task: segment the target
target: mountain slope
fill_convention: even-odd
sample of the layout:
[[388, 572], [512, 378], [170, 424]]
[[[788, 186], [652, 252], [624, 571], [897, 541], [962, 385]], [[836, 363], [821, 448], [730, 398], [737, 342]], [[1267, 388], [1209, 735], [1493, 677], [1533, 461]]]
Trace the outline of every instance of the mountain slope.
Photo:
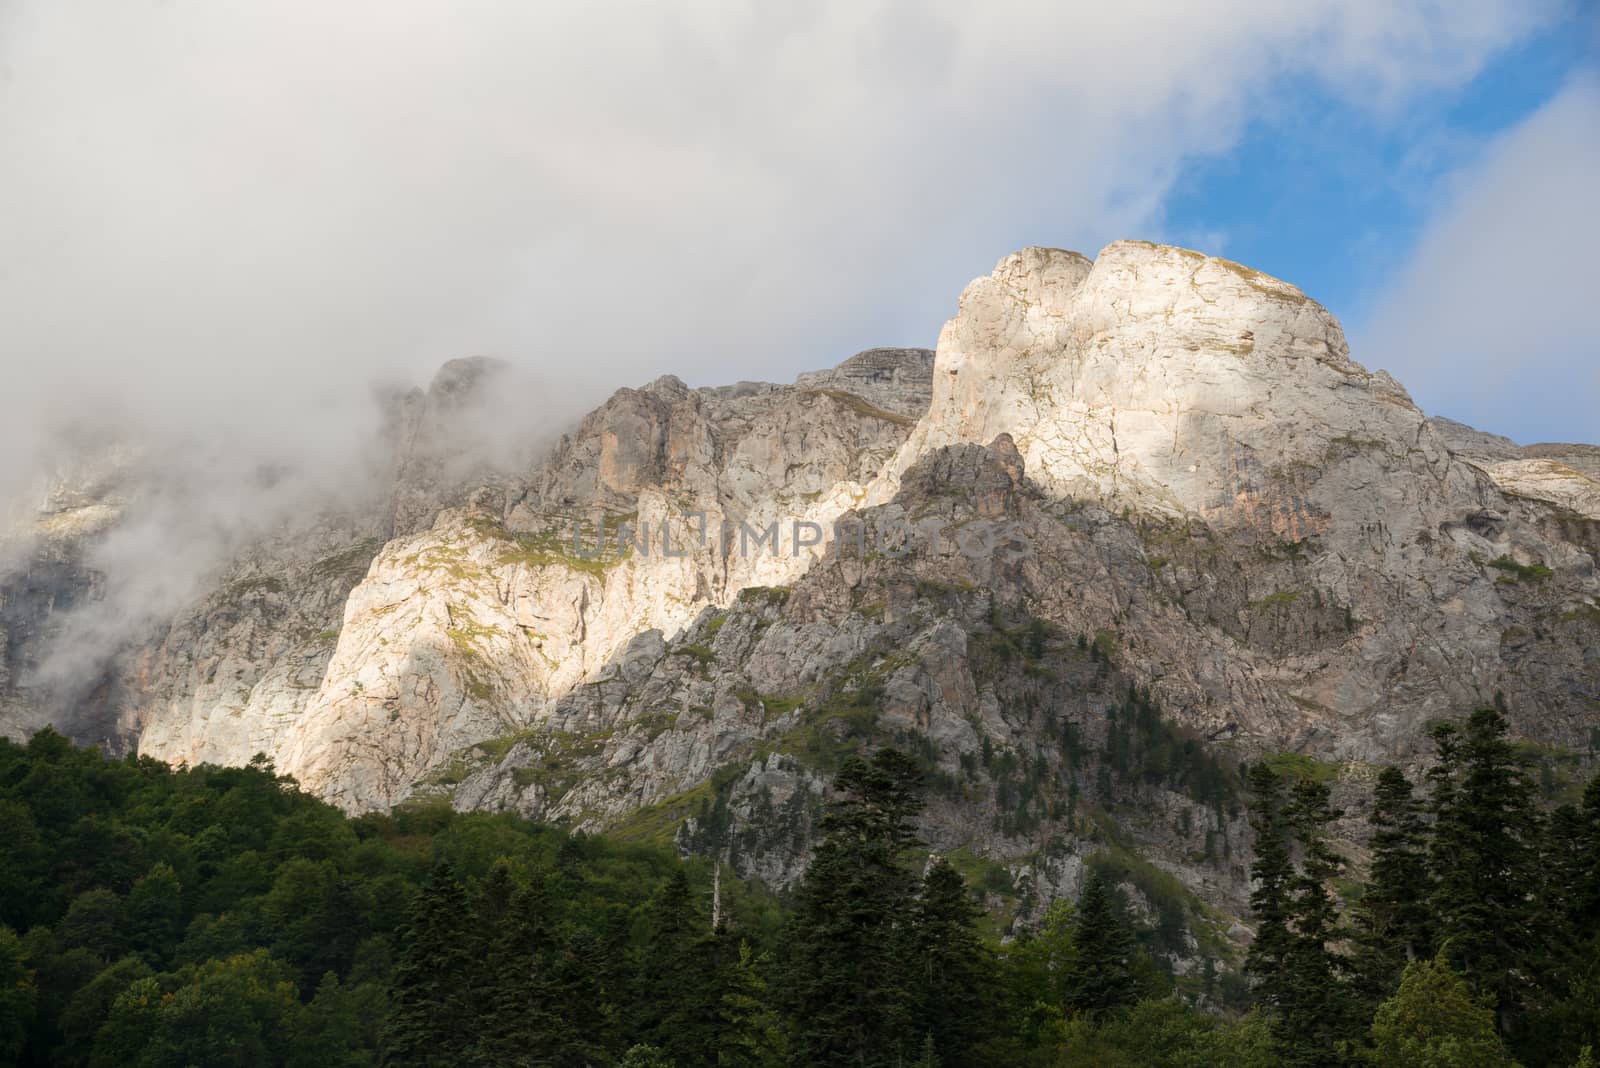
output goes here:
[[[184, 607], [123, 642], [92, 681], [93, 729], [164, 759], [242, 763], [261, 750], [312, 790], [356, 812], [429, 796], [728, 853], [743, 872], [784, 884], [800, 869], [830, 770], [848, 748], [894, 741], [919, 755], [940, 792], [923, 829], [932, 847], [962, 857], [1008, 907], [1027, 917], [1079, 882], [1086, 857], [1110, 858], [1169, 932], [1175, 968], [1215, 954], [1244, 904], [1246, 840], [1231, 770], [1235, 758], [1289, 753], [1356, 784], [1379, 762], [1417, 760], [1428, 720], [1499, 701], [1522, 736], [1574, 761], [1600, 745], [1600, 451], [1581, 445], [1520, 446], [1422, 413], [1391, 377], [1356, 364], [1333, 317], [1293, 287], [1231, 262], [1141, 242], [1118, 242], [1097, 256], [1027, 248], [968, 286], [937, 350], [873, 350], [787, 386], [756, 383], [693, 390], [671, 377], [614, 396], [533, 460], [510, 460], [473, 444], [500, 371], [483, 361], [450, 364], [432, 387], [394, 400], [367, 501], [240, 547]], [[96, 547], [129, 522], [145, 490], [130, 476], [63, 485], [0, 586], [1, 710], [10, 731], [67, 716], [66, 696], [38, 682], [50, 646], [99, 603]]]

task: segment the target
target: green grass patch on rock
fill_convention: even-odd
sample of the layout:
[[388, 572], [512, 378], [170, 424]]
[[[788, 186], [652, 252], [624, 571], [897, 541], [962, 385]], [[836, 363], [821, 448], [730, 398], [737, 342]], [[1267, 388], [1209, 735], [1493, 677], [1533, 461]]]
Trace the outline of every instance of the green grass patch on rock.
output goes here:
[[1600, 626], [1600, 607], [1592, 604], [1582, 604], [1561, 614], [1560, 621], [1564, 623], [1571, 622], [1586, 623], [1596, 626]]
[[1526, 565], [1517, 562], [1507, 555], [1503, 555], [1489, 562], [1488, 566], [1504, 573], [1498, 581], [1502, 583], [1535, 582], [1542, 582], [1553, 576], [1554, 570], [1541, 563]]
[[780, 607], [787, 603], [791, 592], [789, 588], [780, 586], [773, 587], [759, 586], [753, 586], [742, 589], [737, 596], [737, 601], [746, 604], [763, 604], [775, 607]]
[[915, 426], [916, 419], [883, 409], [854, 394], [842, 390], [830, 389], [807, 391], [813, 395], [826, 396], [858, 415], [887, 422], [908, 429]]
[[563, 566], [600, 578], [626, 557], [609, 541], [597, 547], [590, 532], [580, 530], [581, 545], [575, 545], [573, 536], [564, 537], [555, 531], [533, 532], [515, 532], [491, 518], [475, 516], [468, 523], [481, 536], [504, 544], [496, 562], [502, 565], [521, 565], [531, 567]]
[[1259, 600], [1251, 602], [1250, 607], [1256, 611], [1267, 611], [1277, 608], [1287, 608], [1293, 605], [1302, 595], [1302, 591], [1288, 590], [1279, 591]]
[[1340, 772], [1338, 765], [1325, 762], [1304, 754], [1289, 752], [1275, 752], [1264, 756], [1259, 760], [1278, 777], [1301, 781], [1329, 783], [1338, 779]]

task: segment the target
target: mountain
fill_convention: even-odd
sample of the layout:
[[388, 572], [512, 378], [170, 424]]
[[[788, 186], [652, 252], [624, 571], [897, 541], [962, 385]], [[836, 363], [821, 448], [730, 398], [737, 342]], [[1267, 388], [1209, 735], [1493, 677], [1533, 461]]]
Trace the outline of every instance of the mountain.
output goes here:
[[874, 349], [794, 382], [691, 389], [672, 376], [618, 393], [525, 461], [482, 447], [485, 426], [529, 442], [546, 433], [491, 405], [506, 370], [482, 359], [446, 364], [428, 390], [391, 397], [363, 490], [241, 539], [174, 609], [111, 631], [92, 672], [51, 672], [60, 650], [93, 635], [111, 583], [103, 547], [136, 523], [160, 476], [115, 451], [91, 458], [47, 489], [39, 513], [8, 537], [10, 563], [0, 579], [0, 717], [13, 735], [47, 722], [169, 761], [243, 763], [263, 752], [310, 790], [354, 812], [433, 798], [727, 855], [739, 872], [784, 885], [802, 866], [831, 772], [846, 751], [893, 742], [922, 760], [934, 791], [921, 831], [930, 848], [957, 859], [1000, 909], [1027, 919], [1080, 884], [1089, 856], [1109, 860], [1156, 925], [1177, 971], [1243, 941], [1249, 843], [1234, 770], [1240, 759], [1270, 759], [1336, 779], [1354, 799], [1381, 763], [1420, 760], [1428, 721], [1498, 703], [1559, 776], [1600, 746], [1600, 448], [1517, 444], [1421, 412], [1397, 381], [1354, 362], [1336, 319], [1293, 286], [1225, 260], [1129, 240], [1089, 258], [1062, 250], [1026, 248], [968, 286], [936, 350]]

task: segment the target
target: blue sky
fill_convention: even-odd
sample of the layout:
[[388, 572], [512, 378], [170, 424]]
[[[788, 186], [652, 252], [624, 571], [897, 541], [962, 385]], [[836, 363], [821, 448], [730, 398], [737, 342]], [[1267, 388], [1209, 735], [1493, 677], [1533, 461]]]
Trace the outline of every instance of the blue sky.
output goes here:
[[0, 315], [8, 418], [0, 423], [0, 501], [26, 486], [68, 425], [112, 428], [126, 438], [218, 441], [256, 465], [323, 466], [362, 439], [373, 383], [425, 383], [445, 359], [481, 353], [518, 362], [545, 386], [526, 423], [564, 425], [616, 388], [673, 373], [694, 384], [793, 377], [874, 345], [933, 344], [966, 282], [1026, 244], [1094, 251], [1121, 237], [1167, 240], [1227, 256], [1295, 282], [1342, 317], [1357, 360], [1393, 371], [1425, 408], [1523, 439], [1599, 439], [1600, 370], [1591, 323], [1599, 232], [1600, 98], [1593, 0], [877, 0], [591, 0], [400, 0], [350, 5], [304, 0], [245, 6], [202, 0], [0, 0]]
[[[1401, 284], [1410, 262], [1459, 184], [1470, 181], [1497, 145], [1594, 72], [1597, 27], [1591, 12], [1574, 9], [1564, 19], [1495, 56], [1464, 86], [1422, 94], [1396, 113], [1381, 114], [1332, 93], [1301, 87], [1251, 123], [1237, 145], [1224, 155], [1191, 161], [1178, 176], [1164, 207], [1167, 236], [1292, 281], [1340, 317], [1360, 359], [1376, 368], [1388, 354], [1371, 334], [1391, 292]], [[1586, 340], [1555, 342], [1569, 351], [1521, 355], [1530, 365], [1557, 364], [1553, 374], [1572, 374], [1571, 394], [1543, 381], [1540, 391], [1505, 391], [1504, 385], [1485, 381], [1486, 398], [1458, 380], [1448, 389], [1424, 368], [1394, 367], [1425, 408], [1524, 440], [1600, 440], [1599, 330]], [[1469, 347], [1448, 371], [1449, 379], [1478, 377], [1477, 361], [1491, 362], [1501, 354]], [[1600, 211], [1593, 193], [1564, 206], [1580, 232]], [[1504, 249], [1485, 250], [1486, 264], [1503, 262]], [[1591, 274], [1584, 284], [1600, 297], [1600, 276]], [[1576, 241], [1577, 232], [1539, 236]], [[1535, 308], [1522, 308], [1529, 318], [1542, 314]]]
[[1219, 238], [1220, 248], [1207, 249], [1297, 284], [1353, 326], [1368, 311], [1384, 276], [1396, 271], [1420, 235], [1442, 183], [1473, 160], [1495, 136], [1518, 125], [1558, 93], [1587, 56], [1566, 21], [1502, 55], [1460, 91], [1429, 93], [1398, 116], [1380, 116], [1329, 94], [1304, 89], [1279, 105], [1282, 114], [1253, 121], [1239, 146], [1221, 158], [1196, 161], [1179, 177], [1165, 210], [1172, 234]]

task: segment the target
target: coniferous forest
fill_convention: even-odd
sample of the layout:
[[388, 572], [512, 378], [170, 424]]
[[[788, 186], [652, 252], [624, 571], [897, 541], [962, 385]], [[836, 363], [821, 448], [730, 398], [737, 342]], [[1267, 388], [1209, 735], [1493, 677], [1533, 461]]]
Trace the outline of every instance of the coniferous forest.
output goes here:
[[1093, 865], [1077, 902], [1057, 901], [1037, 927], [998, 938], [958, 869], [917, 842], [920, 765], [891, 748], [844, 762], [805, 879], [782, 897], [661, 849], [566, 833], [509, 816], [467, 815], [424, 805], [353, 819], [305, 794], [267, 765], [174, 769], [147, 759], [112, 760], [45, 730], [23, 745], [0, 740], [0, 1063], [30, 1065], [356, 1065], [905, 1066], [1591, 1065], [1600, 1042], [1600, 776], [1571, 804], [1550, 808], [1498, 711], [1434, 727], [1435, 758], [1421, 783], [1390, 767], [1375, 776], [1365, 853], [1356, 871], [1330, 830], [1339, 817], [1327, 782], [1257, 764], [1241, 769], [1252, 799], [1254, 941], [1242, 962], [1254, 1007], [1208, 1011], [1185, 1004], [1146, 952], [1116, 883]]

